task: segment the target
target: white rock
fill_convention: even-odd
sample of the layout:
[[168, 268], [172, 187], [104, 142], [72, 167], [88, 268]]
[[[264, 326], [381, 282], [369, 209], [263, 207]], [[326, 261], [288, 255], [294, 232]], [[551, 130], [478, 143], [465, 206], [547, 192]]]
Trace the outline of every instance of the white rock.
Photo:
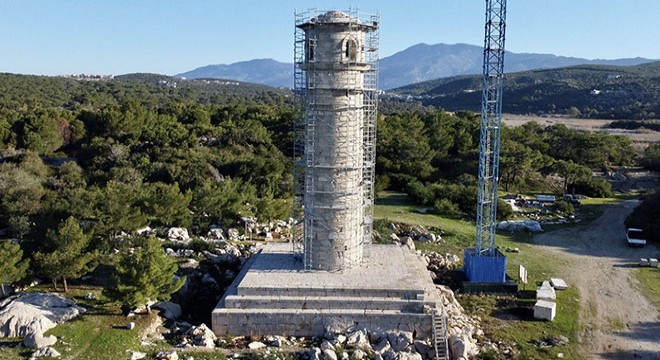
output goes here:
[[415, 251], [415, 244], [412, 238], [408, 237], [405, 238], [405, 242], [403, 245], [407, 246], [411, 251]]
[[57, 341], [56, 337], [52, 335], [45, 337], [40, 333], [29, 333], [25, 338], [23, 342], [23, 346], [34, 348], [40, 348], [54, 345]]
[[135, 229], [135, 233], [138, 235], [150, 235], [154, 233], [151, 227], [147, 226], [144, 227], [136, 230]]
[[187, 229], [185, 228], [177, 227], [173, 227], [168, 230], [168, 239], [186, 242], [190, 241], [190, 237]]
[[366, 329], [359, 329], [347, 335], [346, 345], [350, 347], [354, 347], [359, 348], [365, 346], [370, 346], [368, 337]]
[[361, 360], [367, 357], [368, 355], [364, 351], [360, 349], [355, 349], [352, 354], [351, 359], [357, 360]]
[[472, 358], [476, 353], [477, 348], [473, 344], [471, 340], [468, 336], [463, 334], [458, 336], [454, 335], [450, 336], [448, 340], [452, 356], [452, 359], [456, 360], [461, 357], [467, 359]]
[[147, 355], [148, 354], [136, 351], [127, 350], [127, 352], [129, 352], [131, 356], [131, 360], [139, 360], [144, 359]]
[[397, 352], [396, 360], [422, 360], [422, 355], [416, 352], [399, 352], [398, 354]]
[[156, 354], [156, 359], [159, 360], [177, 360], [179, 359], [178, 355], [176, 351], [163, 351]]
[[309, 359], [312, 360], [320, 360], [322, 352], [321, 352], [320, 348], [316, 347], [309, 350]]
[[322, 351], [330, 349], [328, 350], [335, 351], [335, 348], [333, 344], [326, 340], [325, 340], [321, 343], [320, 347]]
[[345, 351], [343, 351], [340, 356], [340, 359], [343, 360], [349, 360], [350, 358], [349, 354]]
[[57, 324], [74, 318], [87, 310], [78, 306], [71, 300], [57, 294], [47, 293], [24, 293], [12, 296], [0, 301], [0, 337], [23, 337], [30, 333], [43, 333], [52, 328]]
[[196, 346], [208, 347], [211, 348], [215, 346], [215, 341], [217, 338], [214, 332], [203, 323], [196, 327], [191, 327], [187, 332], [193, 339], [195, 347]]
[[325, 360], [338, 360], [338, 358], [334, 350], [326, 349], [327, 350], [322, 350], [322, 359]]
[[228, 229], [227, 233], [230, 240], [239, 240], [239, 232], [237, 229], [231, 228], [229, 229]]
[[254, 350], [264, 348], [267, 346], [265, 344], [259, 341], [254, 341], [248, 344], [248, 348]]
[[281, 347], [289, 343], [289, 342], [285, 337], [281, 336], [270, 336], [266, 339], [269, 344], [270, 345], [274, 347]]
[[210, 229], [207, 235], [210, 239], [215, 240], [225, 240], [226, 238], [224, 230], [220, 228], [213, 228], [211, 229]]
[[161, 302], [154, 305], [153, 308], [161, 310], [160, 315], [167, 319], [171, 320], [175, 320], [181, 317], [182, 313], [182, 309], [181, 309], [180, 305], [173, 302]]
[[95, 294], [91, 292], [90, 293], [86, 293], [84, 296], [84, 299], [87, 300], [91, 300], [95, 299]]
[[50, 347], [42, 347], [36, 351], [31, 355], [30, 359], [35, 359], [41, 357], [47, 357], [56, 358], [62, 356], [59, 352], [54, 349]]

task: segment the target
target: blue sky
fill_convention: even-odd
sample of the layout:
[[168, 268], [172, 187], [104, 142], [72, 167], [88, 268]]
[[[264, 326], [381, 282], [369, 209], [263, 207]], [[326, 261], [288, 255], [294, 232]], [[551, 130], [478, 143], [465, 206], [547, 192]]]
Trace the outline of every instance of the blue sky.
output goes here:
[[[151, 72], [171, 75], [209, 64], [225, 64], [258, 58], [270, 58], [289, 63], [293, 56], [293, 13], [311, 8], [326, 10], [355, 8], [365, 12], [381, 12], [380, 56], [385, 57], [418, 43], [462, 43], [483, 45], [485, 0], [394, 1], [390, 0], [316, 1], [286, 0], [0, 0], [0, 72], [53, 75], [74, 73], [119, 74], [134, 72]], [[660, 0], [508, 0], [506, 51], [544, 53], [589, 58], [613, 59], [638, 56], [660, 60]]]

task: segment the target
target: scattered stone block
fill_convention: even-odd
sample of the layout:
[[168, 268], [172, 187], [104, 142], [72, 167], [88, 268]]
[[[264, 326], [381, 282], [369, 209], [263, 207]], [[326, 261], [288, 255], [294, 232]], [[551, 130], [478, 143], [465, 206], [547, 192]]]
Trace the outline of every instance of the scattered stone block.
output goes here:
[[554, 302], [556, 298], [556, 294], [554, 289], [550, 284], [548, 281], [544, 281], [541, 286], [542, 287], [537, 288], [536, 295], [536, 299], [539, 300], [545, 300]]
[[640, 266], [644, 267], [649, 266], [649, 260], [645, 258], [641, 258], [639, 262], [639, 266]]
[[550, 282], [554, 289], [557, 290], [566, 290], [568, 287], [566, 283], [563, 279], [559, 278], [551, 278]]
[[649, 266], [657, 268], [658, 266], [658, 259], [654, 258], [650, 258], [652, 259], [649, 259]]
[[556, 303], [552, 301], [542, 300], [538, 300], [534, 307], [534, 318], [538, 319], [542, 319], [550, 321], [554, 320], [556, 313]]

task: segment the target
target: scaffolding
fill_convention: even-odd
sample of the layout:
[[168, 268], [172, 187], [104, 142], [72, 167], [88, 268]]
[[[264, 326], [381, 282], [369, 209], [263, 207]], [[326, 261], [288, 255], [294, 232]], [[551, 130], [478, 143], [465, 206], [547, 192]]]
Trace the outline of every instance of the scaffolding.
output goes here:
[[315, 8], [295, 14], [294, 73], [294, 88], [297, 110], [293, 130], [294, 137], [293, 232], [293, 249], [302, 259], [306, 269], [339, 270], [359, 265], [371, 244], [373, 217], [375, 150], [377, 103], [378, 31], [379, 15], [362, 16], [356, 11], [343, 12], [333, 11], [319, 13]]

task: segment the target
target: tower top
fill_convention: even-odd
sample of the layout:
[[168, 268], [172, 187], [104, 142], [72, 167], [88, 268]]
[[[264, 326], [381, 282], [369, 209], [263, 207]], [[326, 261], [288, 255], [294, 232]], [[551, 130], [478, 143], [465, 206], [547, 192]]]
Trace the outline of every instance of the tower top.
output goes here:
[[314, 26], [315, 25], [328, 25], [349, 26], [347, 25], [355, 26], [359, 29], [365, 31], [375, 30], [379, 26], [377, 21], [364, 23], [358, 16], [352, 16], [345, 12], [338, 10], [331, 10], [312, 18], [305, 22], [296, 26], [304, 30]]

